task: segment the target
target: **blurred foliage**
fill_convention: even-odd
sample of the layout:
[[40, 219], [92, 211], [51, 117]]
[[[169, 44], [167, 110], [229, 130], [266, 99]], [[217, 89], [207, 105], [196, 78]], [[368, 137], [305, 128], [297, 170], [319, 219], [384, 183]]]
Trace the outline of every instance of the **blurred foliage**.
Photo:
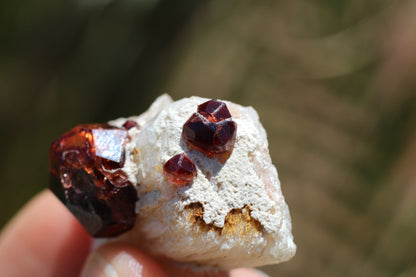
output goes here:
[[298, 246], [298, 254], [290, 262], [263, 268], [272, 276], [416, 276], [416, 167], [416, 16], [415, 1], [370, 0], [230, 1], [105, 0], [41, 1], [1, 1], [0, 8], [0, 117], [1, 127], [0, 148], [2, 155], [0, 171], [0, 221], [2, 225], [34, 194], [48, 185], [48, 149], [51, 141], [78, 123], [102, 122], [118, 117], [142, 113], [157, 95], [167, 91], [176, 99], [191, 95], [227, 99], [256, 108], [268, 133], [272, 157], [279, 171], [284, 194], [291, 210], [295, 240]]

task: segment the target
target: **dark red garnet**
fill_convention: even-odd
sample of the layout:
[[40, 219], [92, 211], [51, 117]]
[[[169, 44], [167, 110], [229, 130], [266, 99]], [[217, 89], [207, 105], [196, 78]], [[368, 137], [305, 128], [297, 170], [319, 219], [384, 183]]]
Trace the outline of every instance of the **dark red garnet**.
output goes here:
[[235, 142], [237, 125], [234, 121], [230, 120], [231, 116], [225, 103], [217, 100], [210, 100], [198, 106], [198, 112], [193, 114], [184, 125], [182, 135], [185, 141], [189, 143], [192, 146], [204, 153], [210, 156], [212, 155], [225, 153], [231, 151]]
[[120, 169], [124, 166], [125, 154], [124, 146], [128, 139], [127, 130], [115, 128], [105, 124], [91, 124], [87, 125], [79, 125], [62, 136], [51, 145], [50, 154], [51, 179], [50, 188], [75, 216], [93, 237], [110, 237], [118, 235], [132, 228], [135, 222], [135, 204], [137, 200], [137, 193], [134, 187], [128, 180], [126, 174]]
[[184, 185], [190, 183], [196, 177], [197, 173], [196, 168], [193, 162], [183, 153], [174, 156], [165, 163], [163, 169], [165, 175], [169, 181], [178, 185]]
[[217, 122], [221, 121], [225, 119], [231, 118], [231, 115], [225, 103], [221, 101], [215, 100], [210, 100], [198, 106], [198, 112], [210, 121], [213, 122]]
[[131, 120], [126, 120], [126, 121], [122, 126], [126, 129], [128, 130], [134, 127], [139, 128], [139, 124], [135, 121]]

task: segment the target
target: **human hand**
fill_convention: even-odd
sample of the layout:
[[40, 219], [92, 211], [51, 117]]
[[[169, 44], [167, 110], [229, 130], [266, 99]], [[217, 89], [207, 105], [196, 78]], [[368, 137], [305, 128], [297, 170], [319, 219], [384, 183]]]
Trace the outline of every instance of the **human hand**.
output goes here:
[[90, 254], [90, 248], [92, 239], [71, 214], [50, 191], [44, 191], [32, 199], [9, 223], [2, 231], [0, 235], [0, 267], [2, 276], [12, 277], [17, 276], [50, 277], [54, 276], [67, 277], [80, 276], [85, 277], [112, 276], [150, 276], [154, 277], [171, 276], [201, 276], [260, 277], [268, 276], [261, 272], [253, 269], [236, 269], [229, 272], [194, 272], [189, 269], [177, 267], [173, 263], [159, 261], [138, 249], [128, 245], [119, 243], [104, 244]]

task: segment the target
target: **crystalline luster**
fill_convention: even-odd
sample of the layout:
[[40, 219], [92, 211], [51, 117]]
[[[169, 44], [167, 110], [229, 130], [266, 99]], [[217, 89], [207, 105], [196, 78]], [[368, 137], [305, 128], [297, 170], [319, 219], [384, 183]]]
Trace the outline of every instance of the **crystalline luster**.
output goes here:
[[230, 120], [231, 116], [225, 103], [220, 101], [210, 100], [198, 106], [198, 112], [194, 113], [183, 126], [183, 132], [182, 134], [185, 141], [199, 150], [209, 155], [218, 154], [231, 151], [235, 141], [237, 125], [234, 121]]
[[76, 127], [62, 136], [53, 143], [50, 150], [51, 178], [50, 188], [77, 218], [92, 236], [99, 237], [108, 237], [117, 235], [131, 228], [135, 221], [135, 203], [137, 199], [137, 193], [133, 185], [129, 182], [125, 173], [120, 170], [124, 164], [125, 155], [124, 146], [128, 138], [126, 130], [115, 128], [105, 124], [91, 124], [89, 125], [81, 125]]
[[185, 154], [181, 153], [174, 156], [170, 159], [164, 164], [164, 174], [170, 182], [174, 183], [178, 185], [183, 185], [191, 182], [196, 175], [197, 174], [195, 165]]
[[93, 137], [95, 153], [96, 156], [112, 162], [118, 167], [121, 167], [124, 162], [124, 156], [123, 145], [126, 138], [126, 131], [117, 129], [92, 129], [92, 133]]
[[210, 100], [198, 106], [198, 113], [199, 113], [212, 122], [217, 122], [221, 121], [225, 119], [231, 118], [231, 115], [225, 103], [221, 101], [215, 100]]

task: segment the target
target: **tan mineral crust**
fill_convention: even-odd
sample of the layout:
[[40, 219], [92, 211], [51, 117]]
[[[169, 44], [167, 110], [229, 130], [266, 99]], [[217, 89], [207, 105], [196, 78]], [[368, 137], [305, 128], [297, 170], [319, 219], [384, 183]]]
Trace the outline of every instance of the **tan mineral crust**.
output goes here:
[[[224, 100], [237, 126], [236, 140], [231, 154], [224, 163], [197, 150], [188, 147], [182, 138], [183, 125], [196, 110], [198, 106], [210, 99], [195, 97], [186, 98], [173, 102], [169, 95], [161, 95], [143, 115], [128, 118], [137, 122], [141, 127], [128, 130], [131, 140], [126, 147], [126, 161], [123, 169], [137, 189], [139, 199], [136, 206], [137, 218], [135, 226], [129, 231], [115, 239], [136, 245], [154, 255], [194, 266], [209, 268], [230, 269], [238, 267], [254, 267], [287, 261], [295, 255], [296, 249], [291, 232], [291, 221], [288, 207], [283, 197], [277, 171], [270, 158], [266, 133], [260, 122], [256, 111], [250, 107], [244, 107]], [[185, 186], [178, 186], [169, 182], [163, 173], [163, 166], [170, 158], [179, 153], [184, 153], [196, 164], [197, 174], [192, 183]], [[121, 118], [109, 123], [120, 128], [126, 118]]]

